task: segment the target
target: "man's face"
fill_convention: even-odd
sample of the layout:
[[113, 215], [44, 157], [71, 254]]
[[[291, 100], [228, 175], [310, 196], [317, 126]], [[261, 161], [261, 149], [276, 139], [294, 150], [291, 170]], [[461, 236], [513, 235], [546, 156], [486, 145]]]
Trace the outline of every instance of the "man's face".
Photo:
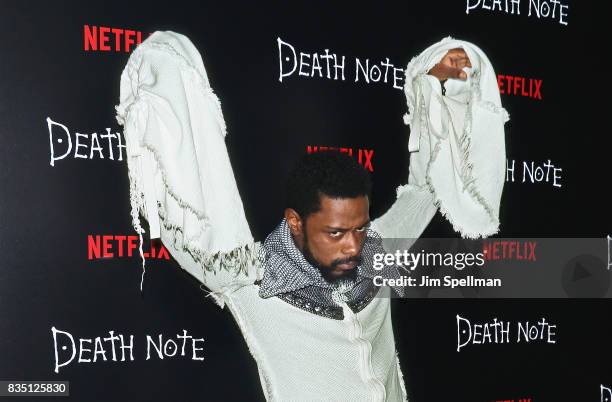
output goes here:
[[361, 262], [361, 252], [369, 223], [369, 203], [367, 195], [353, 198], [331, 198], [322, 194], [320, 201], [321, 207], [319, 211], [308, 215], [305, 221], [301, 220], [301, 229], [294, 239], [307, 260], [314, 266], [319, 268], [325, 278], [332, 281], [351, 273]]

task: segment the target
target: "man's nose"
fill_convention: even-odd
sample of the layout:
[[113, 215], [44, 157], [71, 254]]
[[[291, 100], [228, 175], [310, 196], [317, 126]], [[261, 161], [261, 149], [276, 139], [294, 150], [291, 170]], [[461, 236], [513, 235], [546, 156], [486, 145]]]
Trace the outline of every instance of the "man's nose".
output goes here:
[[349, 232], [345, 237], [345, 241], [343, 242], [342, 253], [348, 256], [355, 256], [359, 254], [361, 245], [361, 242], [359, 238], [355, 233]]

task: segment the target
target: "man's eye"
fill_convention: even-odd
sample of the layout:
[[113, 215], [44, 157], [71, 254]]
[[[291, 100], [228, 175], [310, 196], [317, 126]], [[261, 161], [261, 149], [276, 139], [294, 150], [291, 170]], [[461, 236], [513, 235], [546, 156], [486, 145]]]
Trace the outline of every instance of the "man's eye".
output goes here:
[[342, 232], [336, 231], [334, 232], [329, 232], [330, 236], [335, 238], [340, 237], [341, 233]]
[[368, 228], [365, 226], [362, 227], [357, 229], [356, 231], [359, 232], [363, 232]]

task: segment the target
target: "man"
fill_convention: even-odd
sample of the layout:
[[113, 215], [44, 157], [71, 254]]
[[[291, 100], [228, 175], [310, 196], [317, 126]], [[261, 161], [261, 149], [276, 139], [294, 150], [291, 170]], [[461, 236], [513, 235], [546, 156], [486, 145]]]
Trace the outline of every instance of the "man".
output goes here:
[[[370, 223], [369, 208], [371, 186], [369, 174], [348, 155], [330, 151], [304, 155], [290, 175], [287, 184], [287, 202], [283, 220], [264, 242], [253, 242], [244, 214], [223, 140], [225, 128], [218, 102], [211, 90], [200, 56], [186, 37], [170, 32], [155, 32], [133, 53], [122, 76], [121, 103], [117, 108], [119, 121], [125, 125], [131, 188], [132, 214], [136, 230], [142, 235], [138, 212], [147, 217], [152, 238], [157, 234], [180, 265], [205, 285], [220, 307], [227, 306], [235, 319], [258, 366], [260, 379], [266, 399], [276, 401], [403, 401], [407, 396], [397, 356], [391, 322], [390, 297], [395, 290], [373, 286], [372, 254], [381, 250], [380, 236], [414, 238], [419, 236], [438, 208], [433, 186], [411, 184], [398, 188], [398, 198], [387, 213]], [[429, 73], [441, 81], [467, 78], [461, 74], [471, 65], [465, 52], [455, 48], [419, 74]], [[196, 106], [199, 114], [190, 113]]]

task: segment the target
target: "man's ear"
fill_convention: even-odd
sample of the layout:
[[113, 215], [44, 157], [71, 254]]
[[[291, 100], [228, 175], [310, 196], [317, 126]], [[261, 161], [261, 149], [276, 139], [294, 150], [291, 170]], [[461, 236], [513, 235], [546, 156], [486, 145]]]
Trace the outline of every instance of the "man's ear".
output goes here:
[[303, 234], [303, 222], [300, 216], [296, 211], [291, 208], [286, 208], [284, 215], [292, 234], [297, 237], [301, 237]]

